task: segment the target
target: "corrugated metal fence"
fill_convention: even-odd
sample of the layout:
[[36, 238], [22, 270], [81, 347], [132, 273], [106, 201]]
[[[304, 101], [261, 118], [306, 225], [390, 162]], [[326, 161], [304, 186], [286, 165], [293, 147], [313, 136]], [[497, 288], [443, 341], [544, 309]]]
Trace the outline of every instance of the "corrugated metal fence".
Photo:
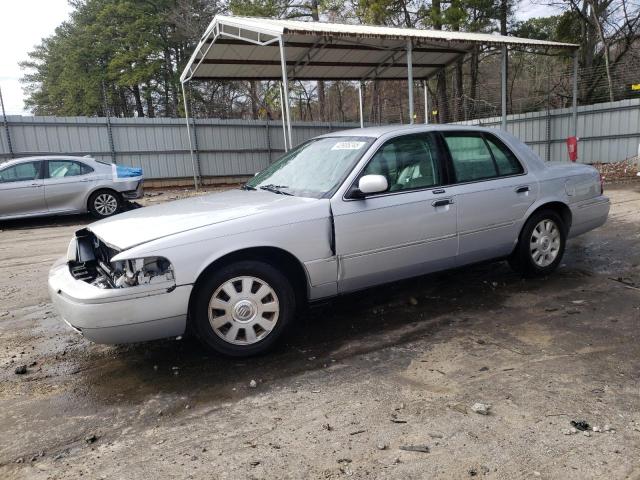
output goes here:
[[[583, 163], [605, 163], [619, 161], [640, 155], [640, 98], [578, 107], [578, 131], [579, 143], [578, 147], [579, 161]], [[507, 116], [507, 130], [528, 144], [544, 161], [568, 161], [566, 139], [573, 134], [571, 124], [571, 108], [552, 110]], [[499, 128], [501, 119], [496, 117], [458, 123], [469, 125], [477, 125]]]
[[[16, 156], [55, 154], [91, 155], [98, 159], [115, 160], [119, 163], [143, 167], [146, 178], [157, 179], [192, 177], [192, 167], [184, 119], [53, 117], [36, 117], [8, 116], [8, 128], [11, 136], [12, 156], [4, 129], [0, 135], [0, 160]], [[200, 175], [204, 177], [235, 176], [251, 175], [264, 168], [283, 152], [283, 134], [280, 122], [232, 120], [197, 119], [192, 121], [192, 133]], [[638, 146], [640, 142], [640, 99], [580, 107], [578, 121], [580, 161], [587, 163], [617, 161], [638, 155]], [[567, 160], [565, 141], [570, 134], [571, 110], [564, 109], [509, 116], [508, 129], [531, 146], [544, 159]], [[299, 123], [293, 125], [294, 145], [316, 135], [358, 126], [351, 123]], [[500, 118], [490, 118], [466, 123], [499, 127]]]
[[[109, 118], [65, 117], [42, 117], [8, 116], [13, 156], [9, 150], [6, 135], [0, 133], [0, 160], [16, 156], [25, 156], [55, 154], [88, 155], [100, 160], [114, 160], [118, 163], [142, 167], [148, 179], [192, 177], [193, 173], [185, 120], [178, 118]], [[273, 121], [198, 119], [191, 121], [196, 160], [200, 175], [204, 177], [252, 175], [264, 168], [284, 152], [281, 122]], [[356, 127], [353, 123], [299, 123], [292, 126], [293, 143], [297, 144], [309, 138], [333, 131]]]

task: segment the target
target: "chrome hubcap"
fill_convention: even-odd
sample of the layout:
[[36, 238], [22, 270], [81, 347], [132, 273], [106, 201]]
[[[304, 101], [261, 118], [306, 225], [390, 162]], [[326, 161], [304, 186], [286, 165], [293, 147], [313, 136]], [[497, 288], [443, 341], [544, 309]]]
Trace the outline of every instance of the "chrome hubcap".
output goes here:
[[241, 276], [230, 279], [216, 289], [210, 300], [208, 313], [210, 325], [217, 336], [229, 343], [236, 345], [251, 345], [265, 338], [273, 329], [278, 321], [279, 313], [278, 297], [272, 287], [264, 281], [256, 277], [248, 276]]
[[94, 206], [97, 212], [101, 215], [106, 216], [111, 215], [116, 212], [117, 206], [117, 201], [115, 197], [111, 194], [106, 193], [102, 193], [96, 197], [94, 202]]
[[241, 322], [247, 322], [251, 320], [255, 315], [257, 310], [256, 306], [250, 301], [246, 300], [242, 300], [237, 303], [233, 308], [232, 316], [236, 321]]
[[544, 219], [537, 224], [532, 233], [530, 241], [530, 254], [535, 264], [540, 267], [546, 267], [553, 263], [557, 257], [560, 249], [561, 238], [559, 228], [553, 220], [548, 219]]

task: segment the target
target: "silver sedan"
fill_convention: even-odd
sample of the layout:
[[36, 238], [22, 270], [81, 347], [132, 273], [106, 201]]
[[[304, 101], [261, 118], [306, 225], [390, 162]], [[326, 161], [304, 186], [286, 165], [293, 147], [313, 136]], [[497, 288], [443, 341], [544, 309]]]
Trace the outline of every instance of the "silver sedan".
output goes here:
[[19, 158], [0, 164], [0, 220], [34, 216], [58, 215], [90, 212], [98, 218], [108, 217], [118, 212], [124, 201], [141, 198], [143, 194], [143, 180], [141, 171], [98, 161], [87, 157], [56, 156]]
[[492, 259], [508, 259], [513, 268], [527, 276], [551, 274], [561, 262], [567, 239], [596, 228], [606, 221], [610, 207], [597, 170], [587, 165], [542, 162], [525, 144], [504, 131], [456, 126], [389, 126], [332, 133], [303, 143], [251, 179], [243, 188], [132, 211], [88, 226], [74, 235], [66, 255], [51, 270], [49, 280], [50, 294], [64, 321], [88, 338], [100, 343], [125, 343], [182, 335], [188, 327], [208, 347], [229, 356], [255, 355], [269, 349], [289, 329], [300, 305], [396, 280]]

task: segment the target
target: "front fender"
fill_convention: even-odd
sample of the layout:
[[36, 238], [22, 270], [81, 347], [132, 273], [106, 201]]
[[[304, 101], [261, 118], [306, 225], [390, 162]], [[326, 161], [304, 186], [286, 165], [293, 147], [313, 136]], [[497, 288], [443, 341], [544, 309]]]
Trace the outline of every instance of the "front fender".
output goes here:
[[[293, 256], [304, 266], [308, 262], [331, 257], [330, 232], [330, 218], [318, 218], [294, 223], [246, 231], [212, 238], [204, 232], [185, 232], [134, 247], [125, 251], [128, 258], [137, 258], [158, 255], [167, 258], [174, 266], [177, 285], [194, 284], [202, 272], [214, 262], [228, 255], [245, 249], [270, 247], [279, 249]], [[313, 283], [307, 270], [308, 280]]]

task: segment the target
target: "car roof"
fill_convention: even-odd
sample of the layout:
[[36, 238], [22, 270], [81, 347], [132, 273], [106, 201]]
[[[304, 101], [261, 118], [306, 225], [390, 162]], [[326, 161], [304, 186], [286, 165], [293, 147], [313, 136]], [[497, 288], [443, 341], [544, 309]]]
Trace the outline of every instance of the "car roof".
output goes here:
[[460, 125], [422, 124], [416, 124], [412, 125], [385, 125], [351, 129], [332, 132], [316, 137], [319, 138], [327, 137], [348, 136], [350, 137], [355, 136], [378, 138], [390, 133], [400, 134], [405, 133], [432, 131], [451, 131], [490, 132], [495, 133], [497, 129], [484, 127]]
[[94, 158], [86, 156], [62, 155], [45, 155], [43, 156], [39, 156], [21, 157], [7, 160], [7, 161], [0, 162], [0, 167], [4, 167], [15, 164], [31, 161], [56, 160], [71, 160], [89, 162], [95, 162]]

